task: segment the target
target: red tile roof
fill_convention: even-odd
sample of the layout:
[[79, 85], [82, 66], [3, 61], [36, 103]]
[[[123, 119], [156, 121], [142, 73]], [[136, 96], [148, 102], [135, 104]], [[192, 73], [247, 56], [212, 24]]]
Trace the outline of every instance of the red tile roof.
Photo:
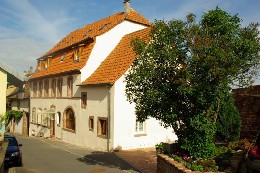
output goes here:
[[[93, 40], [92, 42], [86, 45], [87, 46], [79, 47], [83, 49], [82, 50], [81, 56], [79, 60], [80, 61], [73, 61], [73, 58], [74, 50], [71, 50], [67, 52], [61, 53], [52, 58], [48, 68], [36, 71], [30, 78], [31, 79], [32, 79], [49, 76], [59, 74], [75, 71], [77, 71], [79, 74], [80, 69], [84, 67], [87, 62], [91, 52], [94, 46], [95, 42]], [[66, 53], [63, 60], [61, 60], [64, 53]]]
[[76, 43], [78, 43], [85, 40], [89, 38], [94, 38], [108, 31], [117, 25], [125, 20], [126, 20], [138, 23], [149, 26], [151, 25], [151, 22], [135, 11], [131, 10], [127, 13], [121, 12], [105, 18], [101, 20], [95, 22], [91, 24], [85, 26], [79, 29], [72, 32], [64, 38], [44, 55], [45, 56], [46, 56], [61, 49], [71, 46]]
[[[37, 70], [29, 79], [34, 79], [38, 78], [45, 77], [52, 75], [60, 74], [68, 72], [77, 71], [79, 72], [85, 65], [93, 48], [94, 44], [95, 37], [100, 35], [108, 31], [117, 25], [125, 20], [131, 21], [137, 23], [142, 24], [146, 26], [150, 26], [151, 22], [146, 19], [141, 15], [134, 10], [130, 10], [128, 13], [120, 12], [93, 23], [85, 26], [72, 32], [64, 38], [51, 49], [41, 57], [46, 60], [49, 56], [51, 61], [48, 68], [42, 68], [41, 70]], [[84, 43], [88, 42], [84, 49], [83, 54], [79, 62], [73, 62], [72, 58], [73, 52], [78, 45], [84, 42]], [[61, 57], [66, 52], [66, 56], [64, 60], [65, 61], [61, 61]]]
[[105, 84], [110, 83], [108, 84], [113, 84], [118, 79], [127, 71], [132, 63], [136, 57], [136, 55], [131, 45], [131, 41], [135, 38], [140, 38], [144, 39], [148, 41], [150, 39], [149, 35], [150, 31], [150, 27], [145, 29], [141, 30], [124, 36], [116, 47], [110, 54], [101, 64], [91, 76], [84, 81], [81, 85]]

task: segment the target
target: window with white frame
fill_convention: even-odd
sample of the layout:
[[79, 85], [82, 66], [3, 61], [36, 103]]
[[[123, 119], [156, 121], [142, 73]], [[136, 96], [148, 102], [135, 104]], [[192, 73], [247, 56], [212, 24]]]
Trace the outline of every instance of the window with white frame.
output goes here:
[[72, 97], [73, 89], [73, 77], [71, 76], [70, 75], [67, 79], [67, 95], [68, 97]]
[[135, 133], [138, 134], [145, 134], [145, 131], [146, 125], [145, 121], [143, 122], [136, 121], [135, 126]]
[[43, 96], [42, 92], [43, 94], [43, 82], [41, 80], [39, 83], [39, 97], [42, 97]]
[[51, 88], [51, 97], [56, 97], [56, 79], [52, 79]]
[[62, 97], [62, 87], [63, 83], [62, 78], [59, 78], [57, 84], [57, 97]]
[[47, 109], [44, 109], [44, 112], [40, 115], [42, 115], [42, 125], [44, 126], [48, 126], [49, 122], [48, 124], [49, 120], [49, 118], [47, 114]]
[[41, 124], [42, 122], [42, 109], [39, 108], [37, 112], [37, 124]]
[[56, 122], [57, 126], [60, 126], [61, 120], [61, 112], [57, 112], [57, 118]]
[[49, 97], [49, 80], [45, 80], [44, 83], [44, 97]]
[[32, 108], [32, 114], [31, 121], [32, 123], [36, 123], [37, 121], [37, 117], [36, 108], [34, 108], [36, 107]]

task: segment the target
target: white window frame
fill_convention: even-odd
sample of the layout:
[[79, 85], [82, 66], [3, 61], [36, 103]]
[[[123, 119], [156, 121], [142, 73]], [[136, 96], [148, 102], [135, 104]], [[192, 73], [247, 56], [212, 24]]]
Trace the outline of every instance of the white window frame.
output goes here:
[[136, 121], [135, 124], [135, 134], [145, 134], [146, 132], [146, 121], [142, 122], [140, 122]]

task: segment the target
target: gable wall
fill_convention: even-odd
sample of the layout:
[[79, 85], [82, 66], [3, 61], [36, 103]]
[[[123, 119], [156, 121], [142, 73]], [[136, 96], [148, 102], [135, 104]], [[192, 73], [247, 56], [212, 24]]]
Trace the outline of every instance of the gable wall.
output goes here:
[[150, 147], [154, 147], [156, 143], [163, 142], [171, 142], [177, 140], [177, 137], [171, 128], [166, 129], [160, 125], [159, 121], [155, 120], [154, 118], [150, 118], [145, 122], [146, 126], [145, 129], [145, 133], [141, 134], [136, 133], [135, 130], [136, 117], [135, 112], [135, 107], [134, 103], [130, 104], [127, 100], [125, 92], [125, 74], [115, 83], [114, 106], [114, 148], [129, 149], [135, 148]]
[[123, 22], [119, 24], [109, 31], [100, 36], [96, 37], [96, 41], [87, 63], [85, 67], [81, 69], [81, 74], [82, 74], [81, 78], [81, 82], [82, 82], [88, 78], [98, 67], [118, 44], [123, 36], [130, 33], [140, 30], [145, 28], [145, 26], [128, 21], [123, 21]]

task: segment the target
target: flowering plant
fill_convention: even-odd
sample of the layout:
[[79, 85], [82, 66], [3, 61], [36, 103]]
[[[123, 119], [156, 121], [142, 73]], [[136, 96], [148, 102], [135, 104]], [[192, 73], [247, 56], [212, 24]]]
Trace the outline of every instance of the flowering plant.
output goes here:
[[218, 171], [218, 167], [214, 159], [196, 159], [191, 156], [190, 157], [187, 153], [178, 151], [174, 154], [170, 155], [173, 159], [179, 162], [184, 164], [185, 166], [186, 167], [192, 170], [197, 171], [211, 171], [213, 172]]

